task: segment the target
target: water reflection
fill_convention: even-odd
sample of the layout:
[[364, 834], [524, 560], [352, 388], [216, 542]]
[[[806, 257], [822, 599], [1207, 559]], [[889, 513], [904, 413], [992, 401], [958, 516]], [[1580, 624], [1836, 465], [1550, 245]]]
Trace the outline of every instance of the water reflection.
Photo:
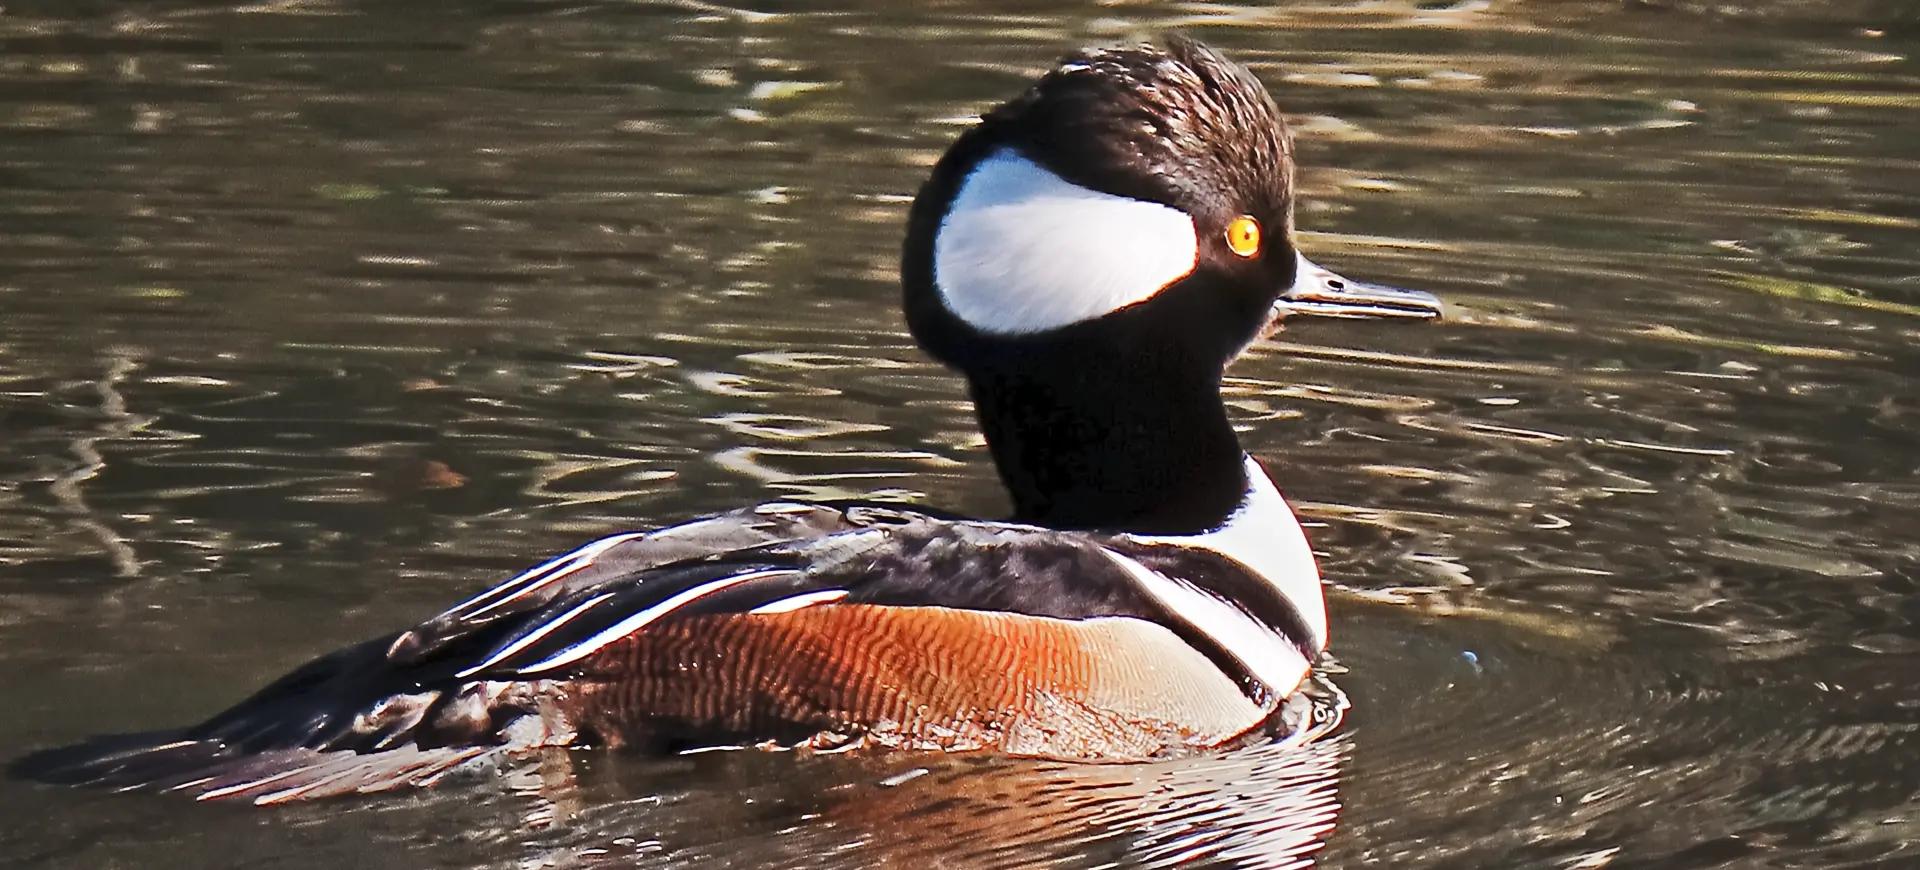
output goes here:
[[[744, 854], [771, 865], [795, 867], [986, 867], [1227, 866], [1272, 870], [1305, 866], [1335, 822], [1339, 770], [1352, 745], [1346, 738], [1294, 738], [1194, 761], [1132, 765], [1077, 765], [910, 755], [795, 758], [751, 752], [716, 752], [641, 766], [594, 758], [571, 794], [556, 797], [527, 775], [543, 806], [531, 821], [559, 829], [533, 846], [547, 865], [596, 868], [731, 865]], [[1337, 724], [1344, 698], [1320, 696], [1318, 735]], [[659, 789], [663, 781], [702, 782], [698, 790]]]

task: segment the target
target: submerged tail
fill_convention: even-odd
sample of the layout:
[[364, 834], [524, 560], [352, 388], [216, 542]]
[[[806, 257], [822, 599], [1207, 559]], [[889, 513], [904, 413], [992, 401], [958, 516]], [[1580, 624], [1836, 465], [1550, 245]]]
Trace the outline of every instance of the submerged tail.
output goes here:
[[512, 699], [474, 697], [479, 686], [449, 683], [437, 669], [395, 665], [384, 655], [391, 636], [348, 648], [309, 662], [234, 707], [197, 726], [185, 729], [97, 737], [76, 745], [38, 751], [12, 762], [11, 775], [50, 783], [186, 793], [200, 799], [246, 799], [263, 804], [430, 784], [464, 765], [483, 767], [510, 750], [497, 726], [513, 718]]
[[56, 784], [96, 786], [120, 790], [178, 791], [201, 800], [243, 799], [262, 804], [380, 791], [406, 785], [429, 785], [463, 765], [485, 766], [487, 757], [505, 751], [499, 746], [471, 746], [422, 749], [412, 744], [375, 753], [294, 748], [240, 754], [220, 740], [195, 739], [185, 729], [98, 737], [80, 744], [34, 752], [10, 764], [9, 772], [14, 776]]

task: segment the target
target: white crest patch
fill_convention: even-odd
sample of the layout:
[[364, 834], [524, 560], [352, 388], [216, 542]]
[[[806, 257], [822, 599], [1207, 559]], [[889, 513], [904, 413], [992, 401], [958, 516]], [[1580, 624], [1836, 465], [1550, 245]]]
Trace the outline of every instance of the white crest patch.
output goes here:
[[978, 330], [1000, 334], [1035, 333], [1089, 320], [1148, 299], [1194, 270], [1198, 254], [1198, 237], [1191, 217], [1166, 205], [1093, 191], [1068, 182], [1010, 149], [1002, 149], [985, 158], [964, 180], [933, 243], [934, 284], [949, 310]]
[[1324, 649], [1329, 633], [1320, 575], [1308, 542], [1294, 512], [1259, 463], [1249, 456], [1244, 459], [1249, 486], [1241, 505], [1220, 528], [1195, 535], [1132, 536], [1139, 540], [1208, 548], [1237, 561], [1277, 588], [1283, 597], [1294, 605], [1312, 634], [1315, 646]]

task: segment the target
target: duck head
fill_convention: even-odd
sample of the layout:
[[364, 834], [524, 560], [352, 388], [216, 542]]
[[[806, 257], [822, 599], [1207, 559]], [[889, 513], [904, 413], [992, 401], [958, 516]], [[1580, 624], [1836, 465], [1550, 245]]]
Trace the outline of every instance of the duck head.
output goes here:
[[1430, 295], [1350, 281], [1308, 261], [1294, 248], [1295, 155], [1285, 120], [1264, 88], [1250, 72], [1199, 43], [1175, 37], [1161, 46], [1087, 50], [1068, 57], [1024, 93], [988, 113], [941, 158], [913, 204], [903, 262], [906, 314], [915, 337], [935, 356], [966, 371], [976, 355], [1091, 328], [1113, 344], [1178, 342], [1194, 353], [1225, 362], [1285, 316], [1430, 319], [1439, 315], [1439, 301]]
[[1430, 318], [1440, 313], [1434, 296], [1351, 282], [1306, 261], [1294, 247], [1295, 156], [1286, 123], [1263, 86], [1249, 71], [1199, 43], [1175, 37], [1161, 45], [1087, 50], [1068, 56], [1020, 95], [986, 113], [938, 161], [911, 207], [902, 263], [905, 318], [914, 337], [931, 355], [965, 374], [997, 465], [1015, 500], [1015, 518], [1058, 526], [1153, 530], [1195, 528], [1219, 519], [1245, 491], [1241, 454], [1218, 393], [1224, 366], [1286, 316]]

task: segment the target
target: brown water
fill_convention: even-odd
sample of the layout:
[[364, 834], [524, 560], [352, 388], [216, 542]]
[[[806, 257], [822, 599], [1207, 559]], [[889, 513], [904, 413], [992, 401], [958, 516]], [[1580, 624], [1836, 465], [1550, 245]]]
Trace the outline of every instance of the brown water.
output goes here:
[[1336, 677], [1353, 707], [1337, 737], [1174, 764], [1087, 767], [915, 757], [813, 758], [729, 752], [655, 761], [585, 755], [575, 784], [553, 775], [271, 810], [0, 783], [0, 863], [23, 867], [1031, 866], [1289, 866], [1307, 852], [1328, 867], [1872, 867], [1920, 861], [1920, 378], [1920, 11], [1909, 2], [1334, 2], [1277, 9], [1216, 3], [877, 2], [737, 10], [701, 2], [9, 0], [0, 19], [0, 744], [7, 755], [93, 733], [193, 722], [309, 656], [430, 614], [546, 554], [597, 536], [781, 495], [882, 494], [992, 514], [1002, 503], [956, 382], [918, 355], [899, 327], [893, 274], [905, 198], [960, 124], [1071, 48], [1182, 28], [1253, 64], [1299, 124], [1308, 254], [1354, 275], [1443, 293], [1454, 317], [1432, 329], [1303, 324], [1237, 365], [1231, 387], [1247, 440], [1302, 508], [1331, 584]]

